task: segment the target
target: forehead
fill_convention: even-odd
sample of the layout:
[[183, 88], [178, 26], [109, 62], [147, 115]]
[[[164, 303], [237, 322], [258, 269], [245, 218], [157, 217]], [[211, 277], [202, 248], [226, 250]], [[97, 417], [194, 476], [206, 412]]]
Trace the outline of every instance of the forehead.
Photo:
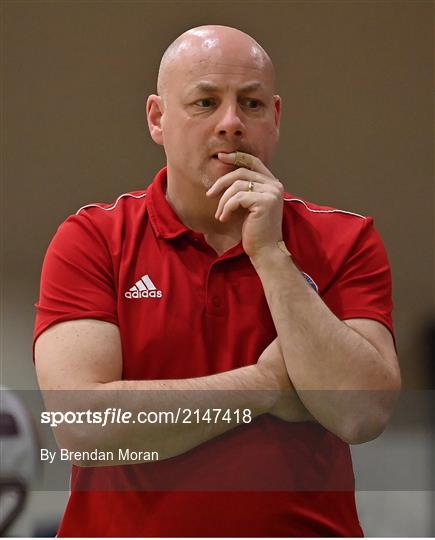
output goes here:
[[244, 85], [254, 80], [265, 88], [271, 88], [273, 84], [273, 72], [270, 63], [261, 50], [254, 44], [245, 43], [229, 45], [210, 38], [201, 43], [187, 44], [179, 52], [172, 64], [171, 77], [176, 81], [178, 89], [182, 86], [194, 86], [200, 82], [208, 80], [213, 83], [232, 83], [236, 85]]

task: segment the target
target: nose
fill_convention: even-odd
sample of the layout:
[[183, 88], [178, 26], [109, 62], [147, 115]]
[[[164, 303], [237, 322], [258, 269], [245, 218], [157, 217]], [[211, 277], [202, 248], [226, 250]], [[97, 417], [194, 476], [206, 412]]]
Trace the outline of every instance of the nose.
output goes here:
[[219, 135], [241, 136], [245, 134], [245, 126], [241, 117], [241, 112], [239, 107], [237, 103], [229, 103], [227, 104], [222, 104], [220, 117], [216, 125], [216, 130]]

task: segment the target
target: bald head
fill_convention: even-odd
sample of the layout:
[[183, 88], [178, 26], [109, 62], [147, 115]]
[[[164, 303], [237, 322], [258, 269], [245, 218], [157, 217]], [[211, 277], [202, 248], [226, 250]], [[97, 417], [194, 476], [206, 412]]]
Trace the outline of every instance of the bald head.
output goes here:
[[206, 62], [212, 59], [224, 66], [230, 60], [237, 59], [261, 71], [269, 78], [273, 88], [275, 84], [274, 67], [268, 54], [251, 36], [237, 29], [231, 27], [215, 25], [208, 25], [190, 29], [178, 37], [167, 49], [163, 55], [160, 65], [157, 83], [158, 94], [165, 97], [170, 87], [171, 75], [181, 67], [185, 67], [196, 62]]

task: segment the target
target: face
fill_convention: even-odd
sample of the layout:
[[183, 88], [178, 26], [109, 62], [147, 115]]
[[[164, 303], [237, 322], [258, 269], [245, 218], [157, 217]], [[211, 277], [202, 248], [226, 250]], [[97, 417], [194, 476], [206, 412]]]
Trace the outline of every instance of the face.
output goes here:
[[267, 167], [270, 163], [278, 138], [280, 111], [280, 98], [273, 95], [273, 75], [260, 50], [251, 44], [237, 47], [232, 44], [226, 47], [218, 44], [213, 46], [192, 46], [181, 53], [175, 63], [168, 79], [165, 95], [159, 102], [161, 109], [160, 130], [153, 139], [164, 146], [168, 163], [168, 173], [173, 177], [200, 184], [207, 189], [221, 176], [233, 170], [234, 166], [225, 164], [216, 158], [218, 152], [242, 151], [259, 157]]

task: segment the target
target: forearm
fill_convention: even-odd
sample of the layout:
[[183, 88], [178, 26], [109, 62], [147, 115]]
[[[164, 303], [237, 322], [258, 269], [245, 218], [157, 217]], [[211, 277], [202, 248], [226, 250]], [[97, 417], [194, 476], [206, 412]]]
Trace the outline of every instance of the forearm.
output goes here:
[[[130, 450], [146, 450], [158, 452], [159, 459], [169, 458], [183, 453], [240, 425], [245, 425], [258, 416], [272, 410], [278, 399], [278, 390], [275, 385], [255, 364], [227, 372], [204, 377], [177, 380], [131, 381], [120, 380], [107, 383], [91, 383], [87, 389], [71, 393], [75, 402], [75, 410], [94, 410], [103, 412], [108, 408], [114, 408], [131, 413], [131, 419], [137, 418], [138, 413], [150, 411], [157, 413], [164, 412], [163, 418], [169, 418], [169, 422], [141, 423], [110, 423], [103, 427], [96, 425], [70, 425], [57, 429], [56, 437], [60, 446], [73, 450], [116, 450], [126, 447]], [[288, 407], [291, 421], [307, 420], [307, 413], [293, 389], [293, 398]], [[116, 460], [109, 463], [99, 461], [98, 465], [117, 465]], [[69, 403], [69, 409], [74, 408], [74, 403]], [[202, 420], [204, 412], [207, 416]], [[88, 464], [79, 462], [83, 466]]]
[[[290, 383], [277, 338], [263, 351], [256, 364], [204, 377], [158, 380], [122, 380], [123, 366], [121, 341], [118, 326], [92, 319], [61, 323], [49, 329], [40, 336], [35, 344], [35, 360], [38, 382], [43, 393], [47, 412], [58, 411], [62, 414], [71, 411], [80, 413], [86, 422], [61, 423], [54, 431], [59, 447], [71, 450], [116, 450], [121, 447], [133, 450], [157, 451], [160, 459], [176, 456], [237, 426], [241, 421], [243, 409], [251, 409], [253, 418], [266, 412], [289, 421], [303, 421], [311, 418]], [[113, 409], [127, 413], [130, 417], [127, 422], [109, 421], [104, 424], [86, 420], [87, 411], [97, 413], [100, 417]], [[163, 413], [161, 422], [142, 422], [144, 412]], [[186, 418], [185, 410], [193, 411], [190, 423], [183, 422]], [[212, 419], [202, 421], [202, 411], [211, 413]], [[224, 417], [211, 409], [219, 409], [230, 412]], [[284, 402], [281, 398], [283, 389], [290, 395]]]
[[388, 414], [395, 398], [389, 387], [390, 373], [378, 351], [365, 339], [337, 318], [305, 280], [290, 258], [277, 249], [272, 249], [252, 261], [261, 280], [278, 335], [289, 376], [303, 403], [315, 418], [325, 427], [346, 440], [354, 439], [359, 426], [364, 425], [368, 432], [377, 432], [370, 422], [382, 424], [378, 415]]
[[[90, 383], [85, 390], [69, 391], [67, 394], [69, 398], [68, 410], [87, 410], [104, 412], [107, 408], [116, 408], [131, 414], [131, 419], [137, 418], [140, 412], [167, 413], [168, 422], [164, 421], [152, 423], [148, 422], [109, 423], [105, 426], [90, 424], [73, 424], [57, 428], [56, 437], [60, 446], [81, 451], [97, 448], [103, 450], [126, 448], [133, 450], [146, 450], [158, 452], [159, 459], [166, 459], [183, 453], [237, 426], [237, 419], [241, 420], [244, 409], [249, 409], [253, 419], [269, 410], [273, 405], [275, 398], [272, 391], [265, 391], [265, 379], [255, 365], [205, 377], [174, 380], [152, 380], [134, 381], [120, 380], [107, 383]], [[195, 415], [190, 416], [190, 423], [184, 422], [188, 411], [198, 411], [199, 420], [205, 411], [213, 409], [229, 410], [226, 420], [222, 420], [223, 414], [212, 416], [212, 421], [198, 421]], [[55, 392], [45, 396], [64, 401], [63, 394]], [[100, 465], [114, 465], [118, 463], [111, 461]], [[57, 410], [52, 400], [50, 409]]]

